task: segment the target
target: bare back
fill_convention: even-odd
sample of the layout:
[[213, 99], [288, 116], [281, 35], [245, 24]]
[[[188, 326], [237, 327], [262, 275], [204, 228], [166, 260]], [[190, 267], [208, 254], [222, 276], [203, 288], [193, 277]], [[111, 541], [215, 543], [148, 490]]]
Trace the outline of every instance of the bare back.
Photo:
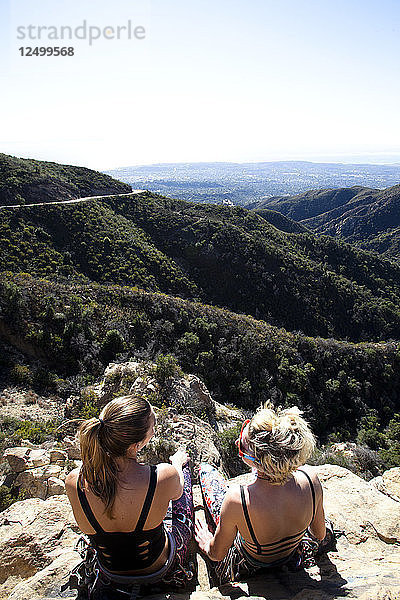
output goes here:
[[[150, 470], [148, 466], [138, 464], [139, 469], [129, 472], [125, 478], [119, 482], [113, 508], [113, 517], [111, 520], [105, 513], [105, 506], [102, 500], [92, 492], [86, 482], [82, 482], [88, 501], [101, 527], [106, 531], [128, 532], [134, 530], [143, 505], [149, 484]], [[158, 466], [158, 472], [157, 485], [154, 497], [144, 529], [151, 529], [161, 523], [167, 511], [171, 493], [170, 471], [174, 468], [167, 464]], [[75, 470], [69, 474], [67, 484], [67, 493], [70, 500], [76, 521], [83, 533], [92, 534], [94, 531], [83, 511], [77, 495], [76, 487], [79, 470]]]
[[[107, 533], [129, 533], [134, 531], [139, 519], [149, 487], [150, 475], [150, 467], [134, 463], [127, 468], [121, 475], [118, 486], [113, 507], [113, 519], [106, 515], [104, 502], [92, 492], [85, 481], [79, 481], [79, 485], [83, 488], [90, 507], [100, 527]], [[169, 501], [176, 498], [177, 493], [179, 493], [179, 475], [172, 465], [162, 464], [157, 467], [157, 481], [152, 502], [146, 519], [143, 524], [143, 531], [152, 530], [161, 524], [167, 512]], [[77, 524], [84, 534], [92, 535], [96, 533], [82, 507], [77, 490], [79, 470], [75, 470], [69, 474], [66, 483], [67, 492]], [[164, 563], [168, 554], [168, 542], [166, 538], [164, 550], [154, 564], [150, 568], [140, 569], [142, 573], [154, 571]]]
[[[324, 517], [322, 501], [322, 489], [317, 476], [308, 470], [304, 469], [309, 475], [312, 483], [312, 487], [305, 473], [297, 470], [285, 485], [272, 485], [265, 481], [257, 480], [243, 489], [245, 508], [243, 505], [240, 487], [230, 488], [229, 503], [234, 512], [236, 526], [243, 539], [246, 550], [259, 560], [266, 562], [272, 562], [287, 556], [301, 539], [306, 529], [310, 526], [312, 533], [318, 537], [323, 538], [325, 532]], [[250, 528], [245, 515], [246, 507], [248, 514]], [[251, 526], [255, 535], [256, 543], [250, 530]], [[313, 490], [316, 497], [313, 501]]]

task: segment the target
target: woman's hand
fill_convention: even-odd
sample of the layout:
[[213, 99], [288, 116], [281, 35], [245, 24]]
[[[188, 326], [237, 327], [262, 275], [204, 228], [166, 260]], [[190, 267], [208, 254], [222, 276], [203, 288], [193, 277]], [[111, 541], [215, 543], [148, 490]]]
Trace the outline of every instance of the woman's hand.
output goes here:
[[189, 460], [189, 456], [185, 449], [181, 449], [174, 453], [175, 454], [170, 457], [170, 461], [174, 467], [181, 470], [183, 465], [185, 465]]
[[196, 518], [195, 521], [195, 538], [199, 546], [200, 550], [206, 554], [209, 554], [210, 544], [214, 537], [212, 533], [208, 529], [200, 520]]

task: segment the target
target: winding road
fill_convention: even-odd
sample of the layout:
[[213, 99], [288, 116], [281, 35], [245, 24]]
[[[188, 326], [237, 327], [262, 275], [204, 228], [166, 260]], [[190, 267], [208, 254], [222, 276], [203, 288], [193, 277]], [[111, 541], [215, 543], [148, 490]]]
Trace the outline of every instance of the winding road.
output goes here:
[[84, 197], [63, 201], [59, 201], [38, 203], [27, 204], [13, 205], [0, 206], [0, 209], [9, 208], [29, 207], [38, 206], [42, 206], [63, 204], [68, 204], [82, 202], [97, 199], [119, 196], [129, 196], [147, 192], [141, 188], [136, 190], [132, 190], [132, 192], [121, 194], [111, 194], [98, 196]]

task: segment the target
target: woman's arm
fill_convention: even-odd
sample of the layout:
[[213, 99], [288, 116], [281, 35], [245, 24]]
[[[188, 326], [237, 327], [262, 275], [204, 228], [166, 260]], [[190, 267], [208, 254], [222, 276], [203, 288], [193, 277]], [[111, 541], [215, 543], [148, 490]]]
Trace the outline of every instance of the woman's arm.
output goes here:
[[318, 476], [314, 473], [310, 473], [314, 487], [316, 499], [316, 505], [314, 518], [311, 523], [309, 529], [313, 536], [320, 540], [323, 540], [326, 534], [325, 519], [323, 504], [323, 490], [320, 482]]
[[210, 560], [219, 561], [224, 558], [232, 544], [237, 532], [236, 517], [236, 504], [229, 490], [228, 490], [221, 507], [220, 521], [214, 535], [197, 519], [195, 525], [195, 537], [201, 550], [209, 556]]
[[163, 464], [163, 468], [168, 481], [169, 499], [174, 500], [178, 500], [182, 495], [184, 487], [184, 477], [182, 469], [185, 464], [189, 461], [189, 456], [185, 450], [178, 450], [175, 454], [170, 457], [171, 465]]

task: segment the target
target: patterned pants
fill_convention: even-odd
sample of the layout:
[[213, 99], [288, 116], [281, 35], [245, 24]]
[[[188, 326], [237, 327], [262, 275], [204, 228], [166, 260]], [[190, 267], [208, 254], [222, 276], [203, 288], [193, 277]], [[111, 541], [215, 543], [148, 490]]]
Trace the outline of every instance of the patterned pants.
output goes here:
[[189, 545], [193, 537], [194, 525], [194, 512], [191, 478], [189, 466], [185, 465], [183, 468], [184, 480], [184, 487], [182, 496], [177, 500], [171, 502], [166, 516], [164, 520], [165, 529], [174, 537], [176, 545], [176, 552], [174, 561], [163, 580], [164, 582], [179, 586], [183, 586], [194, 577], [193, 565], [189, 564]]

